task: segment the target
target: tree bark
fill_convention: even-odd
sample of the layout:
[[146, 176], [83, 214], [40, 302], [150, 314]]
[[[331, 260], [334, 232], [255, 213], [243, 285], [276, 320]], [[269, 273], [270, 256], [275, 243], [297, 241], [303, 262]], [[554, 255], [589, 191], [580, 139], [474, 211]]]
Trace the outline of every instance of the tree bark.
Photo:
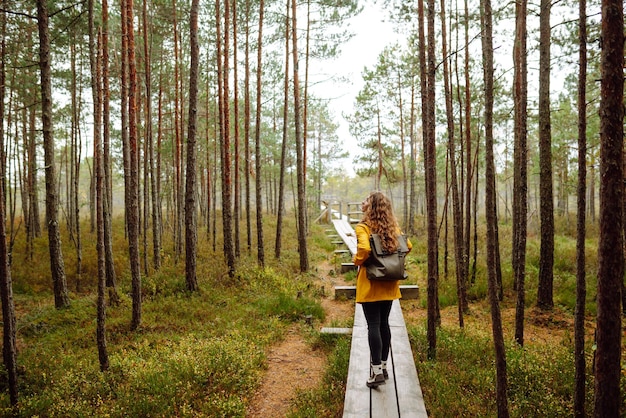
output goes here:
[[[16, 333], [16, 322], [11, 273], [8, 257], [6, 234], [5, 182], [6, 164], [4, 158], [0, 167], [0, 296], [2, 304], [3, 332], [3, 358], [8, 380], [10, 402], [12, 406], [16, 406], [18, 402], [17, 348]], [[0, 67], [0, 120], [4, 121], [5, 79], [6, 21], [6, 13], [2, 11], [1, 20]], [[0, 122], [0, 150], [4, 150], [4, 124]], [[7, 7], [7, 0], [2, 0], [0, 5], [4, 11]]]
[[32, 247], [32, 239], [41, 236], [41, 230], [39, 204], [38, 181], [37, 170], [38, 172], [38, 167], [36, 155], [36, 112], [34, 107], [31, 107], [28, 115], [30, 132], [28, 136], [28, 175], [29, 179], [28, 184], [29, 201], [30, 207], [28, 212], [29, 214], [29, 221], [31, 232], [31, 249]]
[[415, 222], [417, 193], [416, 192], [416, 164], [417, 152], [416, 133], [415, 135], [416, 127], [415, 84], [415, 70], [413, 62], [411, 65], [411, 94], [410, 117], [410, 127], [409, 131], [410, 141], [409, 185], [409, 212], [407, 229], [407, 233], [411, 235], [415, 233]]
[[275, 251], [275, 258], [279, 259], [281, 254], [282, 232], [282, 227], [285, 208], [285, 165], [288, 137], [288, 119], [289, 85], [289, 47], [290, 19], [289, 15], [290, 11], [290, 0], [287, 0], [286, 5], [285, 28], [285, 66], [284, 89], [283, 122], [281, 152], [279, 172], [279, 189], [276, 232]]
[[247, 244], [247, 249], [250, 253], [252, 242], [251, 219], [251, 206], [250, 201], [251, 195], [250, 174], [251, 170], [250, 159], [250, 148], [251, 114], [250, 107], [251, 103], [250, 92], [250, 15], [250, 0], [246, 0], [245, 7], [246, 22], [245, 39], [245, 58], [244, 95], [244, 135], [245, 139], [244, 148], [245, 193], [246, 230]]
[[300, 113], [300, 89], [298, 73], [299, 71], [298, 65], [297, 30], [297, 4], [296, 0], [292, 0], [292, 24], [291, 28], [292, 34], [293, 74], [294, 96], [294, 115], [296, 150], [297, 170], [297, 192], [298, 248], [300, 264], [300, 271], [304, 272], [308, 271], [308, 258], [306, 238], [307, 232], [307, 223], [306, 219], [307, 213], [306, 206], [305, 183], [305, 163], [306, 165], [304, 146], [305, 141], [303, 137], [302, 132]]
[[469, 36], [469, 22], [470, 18], [468, 0], [464, 0], [464, 4], [465, 20], [464, 24], [465, 52], [464, 62], [465, 84], [465, 137], [466, 169], [466, 179], [465, 198], [466, 202], [465, 213], [465, 231], [464, 235], [465, 243], [464, 247], [465, 251], [463, 262], [464, 272], [467, 282], [473, 283], [469, 276], [470, 271], [469, 267], [470, 263], [470, 247], [472, 212], [472, 182], [474, 171], [472, 152], [471, 111], [472, 113], [470, 69], [469, 67], [470, 58], [469, 45], [470, 41]]
[[76, 47], [73, 40], [70, 49], [71, 58], [70, 63], [72, 76], [71, 89], [71, 102], [72, 116], [71, 125], [69, 169], [70, 192], [67, 196], [69, 203], [70, 234], [75, 245], [76, 255], [76, 271], [75, 288], [77, 293], [81, 293], [82, 265], [82, 244], [80, 222], [79, 187], [81, 155], [81, 144], [79, 130], [79, 125], [81, 106], [81, 100], [77, 86], [76, 51]]
[[[94, 174], [96, 178], [96, 237], [98, 290], [97, 291], [97, 313], [96, 336], [100, 370], [104, 372], [109, 369], [109, 362], [106, 335], [106, 269], [105, 242], [104, 238], [105, 232], [105, 225], [104, 218], [106, 201], [105, 197], [106, 191], [104, 184], [103, 153], [101, 137], [99, 134], [94, 136]], [[103, 97], [102, 80], [103, 73], [102, 44], [103, 33], [99, 31], [98, 40], [97, 55], [95, 61], [95, 79], [91, 84], [95, 88], [94, 97], [96, 105], [94, 123], [102, 123], [100, 115], [102, 108]], [[90, 0], [90, 23], [93, 18], [93, 4]]]
[[[433, 182], [431, 178], [434, 171], [430, 167], [432, 161], [429, 157], [430, 148], [429, 141], [429, 115], [431, 111], [429, 98], [427, 93], [429, 80], [428, 75], [426, 57], [426, 52], [424, 8], [424, 0], [418, 0], [418, 13], [419, 31], [418, 35], [420, 64], [420, 86], [422, 101], [422, 130], [425, 167], [425, 183], [427, 210], [428, 258], [427, 287], [427, 322], [428, 358], [434, 360], [436, 356], [437, 298], [437, 271], [438, 255], [436, 245], [436, 212], [433, 213], [433, 203], [436, 211], [436, 200], [430, 198], [432, 193], [431, 186]], [[429, 0], [432, 4], [434, 1]]]
[[50, 264], [56, 308], [62, 308], [70, 305], [67, 287], [58, 220], [58, 197], [55, 158], [55, 150], [53, 134], [52, 115], [51, 57], [50, 52], [49, 16], [45, 0], [37, 0], [38, 23], [40, 47], [39, 52], [39, 61], [41, 81], [43, 134], [46, 190], [46, 217], [48, 229]]
[[541, 242], [539, 268], [539, 277], [537, 301], [538, 308], [549, 310], [554, 307], [553, 295], [554, 234], [553, 187], [551, 142], [550, 101], [550, 22], [551, 0], [541, 0], [540, 24], [539, 101], [539, 143], [540, 165], [540, 198]]
[[103, 207], [104, 237], [106, 284], [108, 289], [109, 299], [111, 304], [118, 304], [120, 300], [117, 288], [117, 280], [113, 256], [112, 233], [112, 186], [111, 163], [110, 138], [110, 99], [109, 76], [109, 58], [108, 35], [108, 0], [102, 0], [102, 98], [102, 141], [103, 153], [102, 157], [103, 183]]
[[482, 42], [485, 98], [485, 109], [484, 113], [485, 125], [485, 181], [486, 185], [485, 196], [487, 231], [487, 253], [488, 291], [491, 310], [493, 339], [495, 352], [496, 374], [496, 399], [498, 418], [505, 418], [509, 416], [507, 396], [508, 389], [507, 380], [506, 358], [500, 308], [498, 295], [496, 247], [497, 243], [496, 226], [497, 221], [496, 212], [496, 201], [493, 127], [493, 94], [494, 78], [492, 19], [491, 0], [481, 0]]
[[232, 182], [230, 144], [230, 122], [229, 99], [229, 79], [230, 23], [230, 13], [229, 0], [224, 1], [224, 28], [222, 62], [222, 89], [223, 93], [222, 100], [222, 112], [223, 118], [221, 135], [222, 139], [221, 152], [222, 160], [222, 213], [224, 245], [224, 252], [229, 271], [229, 276], [233, 278], [235, 271], [235, 258], [233, 245], [232, 222]]
[[[160, 223], [158, 216], [159, 212], [157, 208], [158, 202], [158, 197], [156, 191], [156, 185], [154, 157], [154, 144], [152, 126], [152, 97], [151, 74], [151, 51], [149, 47], [148, 34], [148, 19], [147, 6], [148, 0], [143, 0], [143, 7], [144, 42], [145, 76], [146, 108], [146, 128], [145, 136], [147, 144], [145, 146], [148, 157], [148, 164], [144, 169], [148, 172], [150, 184], [150, 199], [152, 207], [151, 217], [152, 223], [153, 266], [155, 270], [159, 270], [161, 265], [161, 238], [159, 225]], [[149, 187], [146, 184], [145, 188]], [[145, 217], [148, 217], [146, 212]]]
[[595, 417], [620, 417], [621, 396], [620, 389], [621, 364], [621, 293], [624, 270], [623, 235], [623, 156], [624, 112], [623, 103], [624, 27], [623, 4], [621, 0], [602, 0], [602, 24], [600, 129], [600, 230], [598, 254], [599, 259], [597, 293], [597, 314], [595, 372]]
[[[428, 105], [425, 110], [426, 116], [425, 123], [425, 176], [428, 253], [428, 274], [427, 285], [429, 317], [428, 334], [434, 333], [435, 324], [440, 322], [438, 295], [438, 249], [436, 179], [435, 118], [435, 76], [436, 72], [435, 43], [435, 4], [434, 0], [428, 0], [427, 16], [428, 28], [427, 36], [426, 79], [426, 90], [421, 93], [426, 96]], [[436, 359], [435, 345], [429, 346], [429, 358]], [[433, 334], [428, 340], [434, 342], [436, 338]], [[436, 322], [431, 325], [431, 321]]]
[[447, 122], [448, 148], [450, 163], [451, 184], [453, 211], [453, 225], [455, 257], [455, 271], [457, 283], [458, 307], [459, 327], [464, 328], [464, 320], [463, 316], [467, 303], [466, 278], [464, 274], [463, 262], [464, 248], [462, 212], [458, 186], [454, 131], [454, 118], [452, 104], [452, 94], [449, 79], [450, 76], [447, 52], [446, 23], [445, 14], [445, 2], [442, 0], [440, 4], [441, 9], [443, 72]]
[[576, 304], [574, 316], [574, 351], [575, 373], [574, 396], [574, 417], [579, 418], [585, 417], [586, 373], [585, 346], [585, 308], [587, 291], [586, 290], [585, 244], [586, 230], [586, 195], [587, 191], [586, 178], [587, 139], [586, 135], [587, 125], [586, 111], [587, 47], [586, 0], [579, 0], [579, 65], [577, 102], [578, 112], [578, 171], [577, 204], [576, 281]]
[[135, 331], [141, 324], [142, 301], [139, 244], [139, 229], [138, 184], [139, 176], [138, 169], [137, 110], [136, 104], [137, 84], [133, 14], [133, 0], [126, 0], [126, 28], [125, 32], [128, 42], [126, 54], [128, 58], [128, 78], [129, 82], [128, 91], [129, 158], [130, 172], [128, 200], [126, 205], [128, 225], [129, 258], [131, 274], [133, 305], [131, 327]]
[[180, 81], [179, 60], [179, 46], [177, 18], [177, 6], [176, 0], [173, 0], [172, 4], [173, 14], [173, 36], [174, 58], [174, 88], [175, 92], [174, 96], [175, 100], [174, 113], [175, 145], [174, 165], [175, 173], [174, 177], [175, 181], [174, 190], [175, 220], [175, 238], [174, 242], [176, 258], [182, 255], [183, 247], [183, 220], [184, 216], [183, 191], [183, 182], [182, 178], [183, 166], [183, 157], [181, 128], [182, 112], [180, 103], [182, 99], [181, 94], [182, 89], [179, 90]]
[[255, 180], [256, 210], [257, 238], [257, 261], [260, 266], [264, 266], [264, 245], [262, 216], [262, 193], [261, 148], [260, 144], [261, 140], [260, 134], [261, 124], [261, 107], [262, 103], [261, 99], [262, 65], [262, 35], [264, 12], [264, 0], [260, 0], [259, 7], [258, 41], [257, 50], [257, 89], [256, 112], [255, 141], [255, 166], [256, 176]]
[[234, 125], [234, 211], [233, 215], [234, 223], [234, 235], [235, 257], [239, 258], [241, 253], [240, 234], [241, 195], [240, 178], [240, 134], [239, 111], [239, 101], [238, 60], [237, 56], [238, 48], [238, 24], [237, 1], [232, 0], [233, 30], [233, 77], [234, 81], [233, 92], [233, 109]]
[[515, 340], [522, 347], [524, 343], [525, 274], [527, 226], [527, 82], [527, 0], [519, 0], [516, 4], [516, 34], [514, 50], [514, 110], [515, 114], [514, 121], [514, 143], [514, 183], [513, 204], [513, 238], [512, 261], [514, 273], [514, 287], [517, 291], [516, 315], [515, 324]]
[[185, 204], [186, 280], [188, 291], [198, 291], [196, 268], [197, 256], [196, 201], [196, 156], [197, 152], [196, 141], [197, 104], [199, 55], [198, 34], [198, 16], [199, 0], [192, 0], [190, 12], [190, 43], [191, 55], [189, 93], [189, 114], [188, 127], [187, 150], [186, 185]]

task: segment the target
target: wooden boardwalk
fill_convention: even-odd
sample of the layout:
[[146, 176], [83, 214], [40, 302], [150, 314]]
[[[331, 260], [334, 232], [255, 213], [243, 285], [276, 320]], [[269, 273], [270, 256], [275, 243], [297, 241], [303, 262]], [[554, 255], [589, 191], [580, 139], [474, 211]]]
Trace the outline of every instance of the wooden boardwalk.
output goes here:
[[[392, 337], [390, 355], [388, 359], [389, 378], [384, 385], [371, 389], [366, 386], [370, 371], [370, 358], [367, 325], [361, 304], [355, 304], [355, 314], [352, 334], [350, 358], [343, 413], [343, 418], [381, 417], [428, 418], [408, 336], [399, 300], [394, 300], [389, 319]], [[357, 250], [357, 240], [355, 232], [348, 218], [340, 214], [338, 219], [332, 219], [333, 226], [353, 257]], [[417, 298], [419, 293], [416, 285], [401, 286], [404, 298]], [[355, 286], [338, 286], [346, 289], [335, 289], [337, 296], [341, 290], [344, 297], [354, 297]], [[349, 333], [349, 329], [328, 328], [322, 332]], [[342, 270], [349, 264], [354, 267], [353, 263], [343, 263]]]
[[385, 384], [373, 389], [368, 388], [365, 383], [369, 376], [370, 356], [367, 335], [367, 324], [360, 304], [355, 304], [355, 315], [351, 347], [350, 359], [343, 413], [343, 418], [371, 417], [375, 418], [384, 417], [427, 418], [427, 414], [408, 336], [399, 301], [395, 300], [393, 304], [390, 316], [390, 323], [392, 338], [390, 355], [388, 361], [389, 378]]
[[339, 236], [347, 247], [353, 257], [356, 253], [357, 249], [357, 240], [355, 232], [353, 228], [346, 217], [342, 217], [341, 219], [333, 219], [332, 222]]

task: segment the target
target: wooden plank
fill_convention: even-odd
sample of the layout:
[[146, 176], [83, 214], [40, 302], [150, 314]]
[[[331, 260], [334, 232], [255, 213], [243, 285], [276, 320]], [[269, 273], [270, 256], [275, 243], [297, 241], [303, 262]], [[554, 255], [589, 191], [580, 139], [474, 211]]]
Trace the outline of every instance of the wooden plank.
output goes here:
[[324, 327], [319, 331], [323, 334], [343, 334], [347, 335], [352, 334], [353, 330], [352, 328], [348, 328], [328, 327]]
[[370, 416], [370, 390], [365, 383], [369, 376], [369, 365], [370, 357], [368, 348], [367, 332], [366, 328], [354, 326], [353, 330], [349, 366], [344, 403], [343, 418], [361, 418]]
[[343, 241], [346, 245], [352, 254], [352, 255], [356, 255], [357, 241], [356, 236], [354, 230], [347, 220], [343, 218], [339, 219], [333, 219], [332, 222], [337, 232], [341, 237]]
[[423, 418], [427, 418], [428, 416], [424, 402], [422, 393], [406, 328], [392, 327], [392, 354], [394, 361], [394, 376], [397, 389], [397, 395], [399, 402], [400, 416], [404, 418], [408, 417]]
[[341, 273], [345, 273], [349, 271], [352, 271], [357, 269], [357, 266], [354, 265], [354, 263], [341, 263]]
[[367, 324], [360, 304], [355, 304], [355, 314], [348, 377], [345, 396], [343, 416], [348, 418], [355, 417], [382, 417], [427, 418], [427, 415], [409, 341], [405, 323], [399, 301], [393, 302], [389, 320], [392, 334], [392, 346], [388, 363], [389, 380], [385, 384], [374, 389], [370, 389], [364, 384], [369, 376], [369, 348], [367, 338]]
[[[400, 290], [402, 295], [402, 299], [410, 300], [411, 299], [419, 299], [419, 287], [416, 285], [400, 285]], [[344, 285], [340, 286], [335, 286], [335, 298], [341, 297], [352, 298], [356, 297], [356, 286], [350, 285]]]
[[419, 299], [419, 287], [416, 285], [400, 285], [400, 289], [402, 297], [401, 299], [408, 300], [414, 300]]
[[341, 298], [345, 298], [352, 299], [356, 297], [356, 287], [354, 286], [335, 286], [335, 299]]

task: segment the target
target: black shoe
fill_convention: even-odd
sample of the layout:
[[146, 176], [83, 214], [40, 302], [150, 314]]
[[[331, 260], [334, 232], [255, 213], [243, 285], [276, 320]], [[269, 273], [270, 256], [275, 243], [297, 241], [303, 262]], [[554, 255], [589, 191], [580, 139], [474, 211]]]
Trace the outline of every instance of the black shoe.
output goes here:
[[370, 378], [367, 380], [366, 385], [371, 388], [374, 388], [380, 385], [385, 384], [385, 378], [383, 372], [381, 364], [376, 366], [371, 365], [370, 370]]
[[384, 376], [381, 372], [381, 374], [372, 374], [368, 380], [367, 380], [366, 384], [369, 388], [373, 388], [377, 387], [386, 383], [385, 380]]

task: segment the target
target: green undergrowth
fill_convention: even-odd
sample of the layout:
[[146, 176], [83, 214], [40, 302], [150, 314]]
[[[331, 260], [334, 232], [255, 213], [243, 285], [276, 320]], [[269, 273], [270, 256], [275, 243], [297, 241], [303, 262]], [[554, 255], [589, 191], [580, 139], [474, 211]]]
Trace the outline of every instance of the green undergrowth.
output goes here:
[[[409, 326], [409, 335], [412, 345], [420, 382], [429, 416], [436, 417], [456, 416], [463, 417], [496, 417], [495, 371], [493, 342], [488, 334], [476, 334], [459, 329], [437, 328], [437, 339], [436, 360], [430, 361], [426, 355], [428, 347], [425, 324]], [[509, 411], [512, 417], [540, 416], [545, 417], [567, 417], [573, 415], [574, 371], [573, 347], [562, 344], [548, 344], [522, 348], [509, 341], [506, 345]], [[593, 406], [593, 388], [588, 384], [587, 393], [587, 408]]]
[[[577, 271], [576, 236], [556, 233], [555, 237], [554, 250], [553, 283], [554, 305], [573, 314], [576, 303], [576, 277]], [[456, 306], [458, 301], [453, 241], [450, 237], [447, 253], [447, 262], [444, 256], [444, 244], [440, 239], [439, 248], [438, 292], [440, 307]], [[485, 300], [488, 292], [487, 273], [485, 254], [484, 226], [480, 226], [477, 257], [474, 261], [473, 243], [470, 258], [470, 269], [467, 287], [467, 297], [470, 302]], [[525, 273], [525, 307], [529, 308], [536, 305], [541, 242], [539, 235], [529, 235], [527, 239]], [[588, 315], [596, 315], [597, 266], [598, 268], [597, 247], [598, 243], [594, 228], [590, 228], [593, 233], [588, 234], [585, 243], [585, 271], [587, 292], [586, 311]], [[504, 224], [499, 227], [500, 266], [505, 295], [516, 298], [516, 294], [513, 290], [514, 274], [511, 263], [511, 225]], [[426, 238], [423, 234], [416, 237], [410, 237], [414, 245], [414, 250], [408, 256], [409, 275], [414, 277], [420, 288], [426, 290], [427, 286], [427, 262], [424, 257], [427, 253]], [[421, 307], [426, 308], [426, 297], [421, 297]]]
[[[43, 287], [44, 267], [33, 263], [16, 268], [16, 280], [20, 283], [15, 292], [18, 334], [19, 408], [11, 412], [4, 370], [0, 376], [0, 416], [91, 417], [165, 417], [244, 417], [253, 395], [267, 366], [266, 353], [270, 346], [281, 339], [286, 329], [294, 323], [322, 323], [325, 314], [319, 302], [320, 291], [315, 284], [315, 274], [299, 274], [297, 246], [287, 238], [280, 262], [268, 255], [265, 267], [259, 267], [254, 255], [241, 255], [234, 278], [227, 276], [220, 245], [214, 253], [211, 244], [200, 239], [198, 255], [198, 280], [200, 291], [189, 293], [185, 288], [184, 261], [175, 262], [173, 256], [165, 256], [162, 268], [142, 277], [142, 320], [139, 330], [130, 330], [132, 303], [130, 296], [130, 276], [125, 268], [117, 276], [120, 304], [107, 306], [106, 332], [109, 367], [104, 373], [100, 371], [96, 341], [96, 302], [93, 277], [83, 274], [83, 292], [71, 292], [71, 307], [56, 310], [50, 290]], [[324, 251], [312, 250], [312, 257], [319, 257]], [[44, 259], [48, 255], [37, 250], [37, 258]], [[68, 273], [68, 288], [75, 278]]]
[[[19, 409], [14, 416], [77, 417], [111, 416], [175, 417], [243, 417], [267, 367], [266, 353], [293, 323], [314, 323], [313, 327], [302, 327], [311, 345], [327, 354], [327, 366], [319, 387], [297, 393], [288, 417], [333, 417], [341, 415], [349, 360], [350, 337], [321, 334], [316, 330], [326, 315], [318, 300], [333, 290], [319, 285], [318, 268], [324, 262], [331, 266], [330, 277], [340, 277], [348, 283], [355, 283], [355, 272], [340, 273], [341, 263], [350, 261], [348, 256], [333, 254], [335, 247], [326, 236], [327, 226], [312, 225], [309, 240], [310, 273], [300, 274], [294, 219], [287, 221], [280, 261], [273, 258], [273, 239], [265, 243], [265, 268], [258, 267], [255, 250], [242, 249], [234, 278], [228, 276], [220, 243], [199, 235], [198, 266], [199, 293], [186, 292], [183, 257], [173, 255], [171, 242], [164, 244], [162, 268], [142, 275], [143, 302], [141, 327], [134, 332], [129, 329], [132, 307], [126, 243], [124, 239], [123, 220], [114, 221], [114, 256], [121, 304], [107, 307], [107, 350], [109, 354], [109, 370], [100, 372], [95, 336], [97, 275], [92, 237], [84, 227], [83, 275], [76, 275], [76, 259], [68, 239], [64, 237], [67, 278], [72, 300], [69, 308], [56, 310], [53, 303], [45, 238], [35, 239], [32, 260], [27, 257], [25, 244], [17, 239], [13, 253], [13, 278], [18, 329]], [[495, 417], [495, 372], [489, 322], [480, 333], [445, 328], [438, 328], [437, 361], [427, 360], [426, 324], [407, 321], [409, 332], [426, 406], [431, 417]], [[523, 349], [507, 343], [507, 368], [509, 384], [509, 406], [512, 416], [571, 416], [574, 371], [571, 343], [537, 345]], [[554, 293], [556, 306], [566, 314], [572, 314], [575, 301], [575, 239], [565, 235], [555, 237]], [[426, 307], [427, 251], [425, 233], [410, 237], [414, 248], [407, 258], [408, 283], [420, 286], [420, 300], [409, 306], [423, 311]], [[440, 256], [439, 281], [439, 307], [455, 306], [457, 300], [453, 250], [450, 246], [447, 276]], [[534, 307], [537, 283], [539, 244], [537, 236], [529, 236], [527, 247], [526, 307]], [[500, 230], [502, 269], [506, 303], [513, 300], [509, 229], [504, 225]], [[469, 303], [486, 300], [484, 245], [481, 241], [474, 282], [468, 288]], [[587, 242], [588, 314], [595, 315], [595, 242], [592, 236]], [[0, 370], [0, 416], [10, 415], [6, 377]], [[588, 388], [588, 405], [592, 405], [592, 388]], [[272, 231], [275, 226], [270, 219], [266, 231]], [[351, 323], [336, 323], [329, 326], [346, 327]]]

